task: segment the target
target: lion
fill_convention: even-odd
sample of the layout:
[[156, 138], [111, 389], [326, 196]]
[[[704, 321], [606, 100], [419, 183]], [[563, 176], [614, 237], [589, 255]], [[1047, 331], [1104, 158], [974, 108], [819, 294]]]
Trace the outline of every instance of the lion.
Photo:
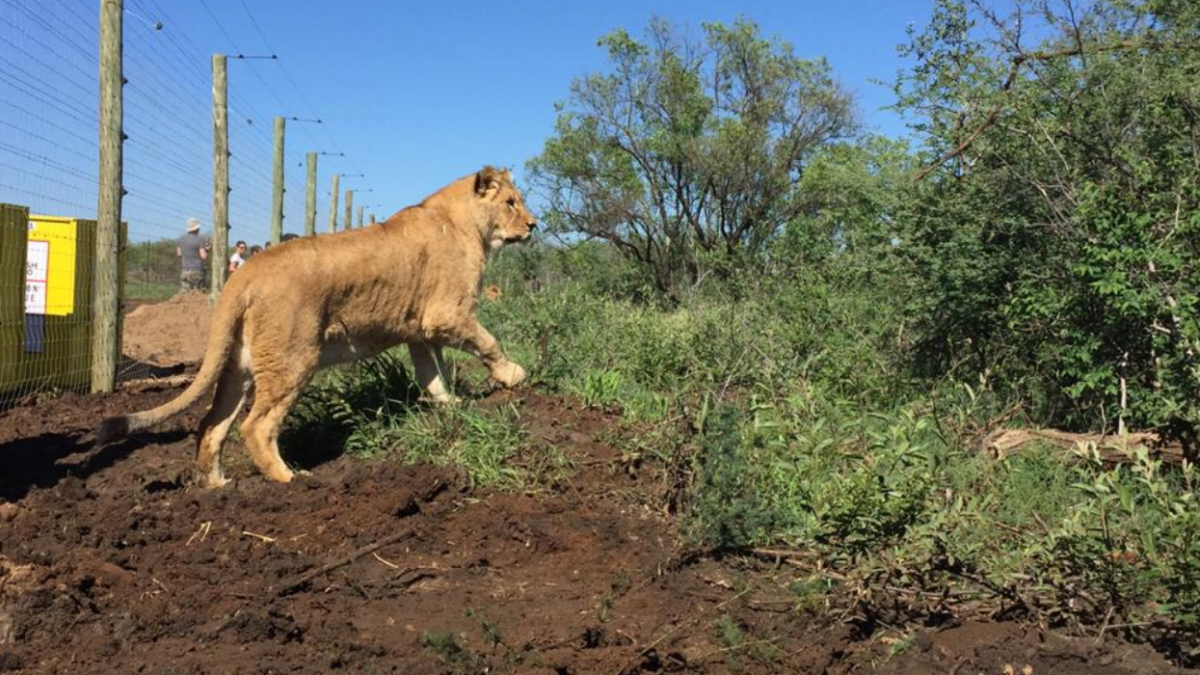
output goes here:
[[218, 300], [202, 365], [193, 383], [174, 400], [151, 410], [104, 420], [96, 437], [102, 445], [172, 418], [216, 388], [212, 405], [201, 423], [196, 462], [202, 483], [213, 488], [227, 484], [221, 465], [222, 444], [251, 390], [254, 402], [239, 430], [251, 459], [268, 480], [287, 483], [296, 475], [282, 460], [277, 443], [281, 425], [307, 383], [320, 368], [373, 356], [402, 343], [408, 345], [418, 383], [426, 397], [439, 404], [454, 400], [444, 378], [443, 347], [453, 347], [477, 356], [489, 370], [492, 379], [504, 387], [515, 387], [526, 378], [526, 370], [506, 357], [497, 340], [474, 317], [487, 256], [507, 244], [528, 241], [537, 223], [507, 171], [488, 166], [445, 187], [417, 205], [403, 209], [378, 226], [295, 240], [268, 249], [250, 259], [230, 278]]

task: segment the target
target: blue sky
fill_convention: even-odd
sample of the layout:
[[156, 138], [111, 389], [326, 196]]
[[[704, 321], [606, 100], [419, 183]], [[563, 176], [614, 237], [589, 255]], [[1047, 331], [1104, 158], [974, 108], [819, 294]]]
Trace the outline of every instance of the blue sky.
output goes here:
[[[872, 78], [890, 80], [900, 65], [894, 46], [904, 39], [907, 22], [927, 20], [930, 4], [925, 0], [722, 2], [645, 1], [563, 2], [516, 0], [500, 3], [341, 2], [331, 11], [312, 4], [274, 0], [246, 0], [286, 65], [357, 166], [361, 167], [382, 199], [411, 203], [452, 178], [488, 161], [518, 167], [539, 152], [553, 125], [555, 101], [566, 99], [571, 80], [606, 67], [605, 54], [595, 45], [600, 36], [621, 26], [638, 35], [653, 14], [698, 32], [701, 21], [731, 22], [741, 15], [758, 22], [764, 33], [790, 41], [802, 57], [827, 56], [841, 81], [858, 95], [865, 121], [885, 134], [903, 131], [895, 116], [878, 109], [892, 102], [889, 89], [869, 83]], [[237, 0], [208, 0], [211, 6], [230, 6], [228, 26], [242, 50], [263, 49]], [[270, 64], [253, 64], [270, 74]]]
[[[895, 0], [687, 2], [681, 0], [581, 2], [528, 1], [439, 3], [371, 0], [313, 3], [290, 0], [126, 0], [127, 197], [124, 210], [138, 239], [171, 235], [189, 214], [211, 221], [210, 54], [279, 55], [280, 61], [230, 61], [233, 238], [265, 239], [269, 222], [271, 117], [321, 118], [325, 123], [289, 122], [285, 232], [303, 227], [304, 151], [344, 152], [347, 156], [320, 158], [318, 229], [328, 220], [329, 175], [365, 173], [342, 184], [361, 190], [354, 200], [382, 217], [418, 200], [453, 179], [489, 163], [520, 168], [541, 149], [553, 126], [555, 102], [565, 100], [572, 80], [605, 67], [605, 53], [595, 45], [600, 36], [621, 26], [638, 36], [652, 15], [699, 33], [701, 21], [731, 22], [741, 15], [758, 23], [764, 34], [790, 41], [800, 57], [827, 57], [841, 83], [856, 94], [866, 128], [886, 134], [904, 133], [902, 122], [881, 108], [892, 102], [891, 90], [870, 80], [890, 81], [902, 65], [895, 51], [908, 23], [925, 24], [932, 0]], [[0, 0], [0, 93], [19, 93], [25, 104], [0, 108], [0, 201], [27, 203], [41, 212], [82, 212], [93, 203], [94, 140], [95, 0]], [[38, 170], [3, 178], [3, 170], [31, 164]]]

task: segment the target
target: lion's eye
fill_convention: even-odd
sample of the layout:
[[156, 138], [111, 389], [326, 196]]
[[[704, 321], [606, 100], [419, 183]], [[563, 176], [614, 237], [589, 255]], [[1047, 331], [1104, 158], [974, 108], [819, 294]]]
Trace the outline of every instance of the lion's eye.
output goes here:
[[507, 201], [507, 205], [515, 208], [515, 198], [509, 198]]

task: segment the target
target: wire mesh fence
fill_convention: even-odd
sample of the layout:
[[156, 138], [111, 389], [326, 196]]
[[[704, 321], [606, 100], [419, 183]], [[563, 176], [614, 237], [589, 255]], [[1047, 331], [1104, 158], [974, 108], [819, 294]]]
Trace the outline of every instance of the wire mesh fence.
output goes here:
[[[269, 244], [272, 209], [272, 118], [289, 117], [284, 190], [284, 233], [302, 234], [306, 211], [305, 150], [337, 149], [290, 73], [275, 64], [237, 58], [242, 53], [221, 16], [202, 0], [186, 20], [212, 22], [204, 26], [177, 23], [159, 0], [125, 0], [123, 40], [123, 187], [120, 267], [122, 308], [161, 301], [180, 293], [195, 276], [184, 272], [181, 256], [190, 219], [199, 220], [204, 289], [217, 266], [226, 270], [229, 260], [213, 258], [214, 136], [212, 50], [202, 49], [196, 31], [218, 36], [222, 48], [232, 50], [228, 107], [229, 179], [229, 249], [242, 240], [248, 250]], [[43, 392], [86, 388], [89, 381], [98, 189], [100, 29], [96, 0], [0, 0], [0, 406]], [[230, 9], [272, 56], [270, 43], [244, 2]], [[329, 208], [329, 192], [316, 190], [317, 232], [325, 231], [322, 214]], [[137, 362], [125, 357], [118, 368], [118, 380], [138, 374]], [[284, 81], [294, 93], [289, 103], [280, 93]]]

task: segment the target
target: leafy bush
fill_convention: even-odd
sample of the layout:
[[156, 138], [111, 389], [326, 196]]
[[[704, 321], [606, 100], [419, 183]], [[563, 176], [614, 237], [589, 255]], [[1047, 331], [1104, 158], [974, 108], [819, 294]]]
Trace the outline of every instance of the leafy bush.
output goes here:
[[1192, 48], [1200, 22], [1195, 3], [1097, 1], [1075, 16], [1073, 6], [1036, 3], [1041, 9], [1005, 17], [961, 0], [939, 0], [928, 28], [914, 31], [903, 52], [916, 60], [897, 82], [900, 107], [911, 114], [927, 148], [925, 180], [907, 191], [894, 214], [901, 258], [906, 260], [916, 285], [908, 306], [918, 348], [914, 365], [925, 375], [982, 378], [994, 389], [1020, 397], [1038, 421], [1079, 429], [1113, 430], [1121, 426], [1195, 429], [1200, 422], [1200, 266], [1200, 165], [1195, 161], [1200, 123], [1194, 77], [1200, 58]]
[[409, 414], [417, 403], [420, 391], [405, 366], [401, 350], [393, 350], [371, 359], [357, 362], [349, 366], [319, 373], [315, 382], [306, 389], [289, 416], [282, 434], [282, 444], [305, 455], [317, 458], [328, 457], [345, 451], [361, 455], [370, 455], [387, 449], [382, 442], [380, 431]]
[[[1133, 449], [1130, 465], [1106, 466], [1094, 451], [1071, 458], [1035, 450], [1000, 461], [946, 445], [935, 431], [933, 418], [903, 409], [863, 416], [824, 406], [807, 411], [790, 403], [764, 405], [760, 402], [745, 409], [729, 406], [710, 416], [703, 438], [689, 531], [705, 549], [730, 550], [787, 545], [815, 563], [813, 569], [858, 589], [858, 597], [890, 597], [877, 607], [909, 604], [907, 619], [954, 611], [986, 611], [1035, 617], [1054, 625], [1117, 625], [1125, 635], [1154, 640], [1178, 655], [1199, 647], [1200, 595], [1194, 582], [1200, 572], [1200, 515], [1195, 507], [1200, 491], [1192, 464], [1168, 471], [1143, 448]], [[941, 598], [931, 606], [911, 600], [924, 597]]]

